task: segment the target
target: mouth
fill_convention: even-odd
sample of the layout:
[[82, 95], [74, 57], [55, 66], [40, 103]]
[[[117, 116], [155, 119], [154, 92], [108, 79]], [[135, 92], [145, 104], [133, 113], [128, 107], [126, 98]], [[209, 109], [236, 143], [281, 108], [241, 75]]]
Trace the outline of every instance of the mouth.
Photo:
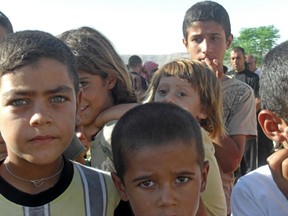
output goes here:
[[34, 143], [45, 143], [53, 141], [55, 138], [54, 136], [46, 135], [42, 135], [44, 136], [39, 136], [33, 137], [33, 138], [28, 141], [30, 141]]

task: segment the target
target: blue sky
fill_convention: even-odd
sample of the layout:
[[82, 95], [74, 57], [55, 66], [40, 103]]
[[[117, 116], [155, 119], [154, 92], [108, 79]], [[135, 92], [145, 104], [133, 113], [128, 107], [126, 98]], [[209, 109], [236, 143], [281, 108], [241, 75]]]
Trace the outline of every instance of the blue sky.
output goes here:
[[[1, 6], [0, 10], [8, 16], [14, 27], [15, 31], [27, 29], [34, 29], [46, 31], [56, 36], [64, 31], [82, 26], [89, 26], [97, 29], [107, 36], [114, 45], [117, 51], [121, 54], [170, 54], [176, 52], [186, 52], [182, 43], [182, 21], [186, 10], [198, 1], [190, 0], [83, 0], [6, 0], [1, 2]], [[286, 0], [244, 0], [240, 1], [222, 0], [215, 0], [225, 7], [229, 14], [232, 28], [232, 33], [237, 37], [241, 28], [273, 25], [280, 30], [281, 39], [277, 42], [281, 42], [288, 39], [288, 30], [287, 26], [288, 14], [287, 9], [284, 5]]]

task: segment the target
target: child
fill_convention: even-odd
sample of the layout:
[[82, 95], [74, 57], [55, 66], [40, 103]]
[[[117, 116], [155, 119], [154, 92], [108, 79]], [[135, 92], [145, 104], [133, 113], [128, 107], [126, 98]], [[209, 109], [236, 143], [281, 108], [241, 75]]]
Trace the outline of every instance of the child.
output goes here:
[[195, 4], [187, 10], [183, 22], [182, 30], [183, 32], [183, 43], [190, 55], [191, 59], [203, 61], [212, 70], [221, 81], [223, 104], [223, 113], [224, 121], [227, 131], [227, 136], [218, 136], [213, 139], [215, 149], [215, 153], [219, 166], [226, 198], [227, 206], [227, 214], [231, 214], [230, 203], [230, 196], [234, 182], [234, 171], [239, 167], [245, 148], [246, 139], [250, 137], [255, 137], [257, 133], [255, 100], [253, 90], [247, 84], [233, 78], [226, 76], [224, 72], [227, 68], [223, 64], [225, 53], [232, 43], [233, 37], [231, 30], [229, 15], [223, 6], [213, 1], [202, 1]]
[[[205, 192], [201, 193], [201, 200], [205, 203], [205, 208], [209, 215], [226, 216], [226, 204], [219, 168], [214, 154], [215, 150], [211, 139], [219, 135], [217, 134], [224, 135], [224, 129], [222, 115], [222, 103], [220, 83], [214, 74], [203, 64], [197, 61], [193, 61], [188, 59], [178, 59], [168, 63], [155, 72], [147, 91], [146, 102], [163, 102], [174, 103], [190, 112], [194, 118], [198, 120], [201, 126], [202, 139], [204, 144], [205, 160], [209, 161], [209, 171], [207, 181], [207, 187]], [[125, 112], [123, 108], [118, 106], [116, 110], [109, 109], [110, 118], [117, 118], [115, 113], [121, 114]], [[104, 113], [98, 117], [104, 118]], [[201, 201], [200, 208], [204, 208]]]
[[80, 115], [79, 126], [83, 127], [84, 134], [91, 146], [91, 166], [97, 168], [107, 171], [113, 171], [113, 166], [110, 158], [105, 155], [102, 148], [108, 141], [110, 146], [110, 137], [116, 121], [109, 122], [99, 129], [94, 123], [98, 115], [109, 107], [119, 104], [136, 102], [136, 97], [133, 91], [132, 84], [126, 66], [114, 48], [112, 44], [101, 32], [89, 27], [81, 27], [81, 28], [69, 30], [63, 33], [59, 36], [69, 47], [75, 55], [77, 59], [80, 83], [83, 94]]
[[47, 33], [39, 31], [22, 31], [7, 36], [0, 44], [0, 130], [6, 145], [8, 155], [5, 160], [0, 162], [0, 207], [2, 215], [83, 215], [113, 215], [114, 209], [119, 202], [119, 198], [109, 175], [67, 160], [62, 154], [69, 144], [74, 134], [75, 124], [81, 97], [81, 93], [78, 89], [78, 77], [75, 57], [67, 46], [59, 39]]
[[225, 196], [223, 191], [221, 178], [218, 165], [214, 154], [215, 150], [211, 140], [217, 136], [224, 136], [224, 129], [222, 115], [222, 101], [220, 84], [214, 73], [210, 71], [208, 67], [199, 62], [186, 59], [178, 59], [166, 64], [155, 73], [151, 81], [151, 83], [147, 92], [148, 102], [163, 102], [174, 103], [190, 112], [200, 123], [205, 153], [205, 160], [209, 160], [209, 167], [210, 167], [207, 180], [207, 189], [200, 195], [210, 216], [211, 215], [226, 215], [226, 205]]
[[112, 142], [113, 157], [116, 173], [112, 173], [113, 180], [122, 199], [130, 202], [133, 211], [136, 216], [147, 215], [151, 216], [158, 215], [174, 215], [191, 216], [196, 214], [198, 208], [200, 193], [205, 190], [206, 181], [209, 163], [204, 162], [204, 152], [199, 125], [191, 114], [178, 106], [172, 104], [156, 103], [147, 103], [149, 104], [140, 105], [128, 111], [117, 123], [112, 133]]
[[288, 156], [288, 97], [287, 93], [288, 85], [288, 40], [269, 51], [265, 57], [262, 67], [262, 74], [260, 80], [260, 89], [261, 105], [263, 109], [258, 116], [259, 123], [267, 137], [274, 141], [283, 145], [283, 149], [275, 151], [268, 159], [268, 165], [264, 165], [240, 178], [236, 184], [232, 194], [232, 211], [234, 216], [262, 215], [269, 216], [275, 215], [280, 216], [288, 215], [288, 168], [287, 164]]

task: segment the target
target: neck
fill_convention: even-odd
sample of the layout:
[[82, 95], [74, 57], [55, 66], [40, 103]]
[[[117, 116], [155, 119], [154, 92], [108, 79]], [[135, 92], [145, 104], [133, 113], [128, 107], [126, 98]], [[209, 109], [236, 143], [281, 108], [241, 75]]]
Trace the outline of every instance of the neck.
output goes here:
[[38, 165], [27, 163], [31, 165], [29, 166], [25, 163], [26, 164], [15, 163], [7, 157], [3, 164], [1, 165], [0, 170], [0, 175], [10, 184], [14, 187], [21, 191], [31, 194], [36, 194], [40, 192], [44, 191], [54, 186], [58, 181], [61, 175], [62, 171], [64, 167], [64, 163], [63, 159], [59, 160], [52, 164], [46, 165]]

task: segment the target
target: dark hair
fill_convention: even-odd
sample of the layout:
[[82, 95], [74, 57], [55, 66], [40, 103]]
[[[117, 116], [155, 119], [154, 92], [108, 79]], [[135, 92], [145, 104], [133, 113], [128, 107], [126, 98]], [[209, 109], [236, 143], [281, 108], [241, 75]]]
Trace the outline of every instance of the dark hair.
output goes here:
[[197, 146], [195, 147], [197, 158], [197, 162], [202, 169], [204, 158], [204, 151], [199, 123], [195, 120], [189, 112], [174, 104], [164, 103], [153, 103], [153, 102], [137, 106], [125, 113], [117, 123], [112, 133], [111, 144], [112, 145], [113, 159], [114, 164], [117, 174], [122, 181], [127, 168], [127, 160], [126, 158], [128, 154], [138, 151], [146, 147], [156, 147], [168, 145], [173, 141], [183, 141], [188, 145]]
[[225, 32], [226, 40], [228, 40], [228, 39], [231, 34], [231, 28], [230, 19], [228, 14], [224, 7], [218, 3], [211, 1], [202, 1], [195, 4], [186, 11], [186, 13], [184, 17], [182, 29], [183, 35], [186, 41], [188, 40], [188, 36], [187, 31], [190, 26], [194, 23], [192, 22], [201, 21], [214, 21], [220, 24], [223, 28]]
[[21, 67], [35, 63], [40, 59], [45, 57], [53, 59], [58, 61], [66, 65], [68, 69], [70, 78], [74, 83], [76, 93], [79, 87], [79, 81], [78, 77], [76, 59], [75, 57], [69, 48], [64, 42], [52, 35], [48, 33], [40, 31], [36, 31], [26, 30], [7, 35], [0, 43], [0, 76], [3, 76], [4, 74], [14, 72]]
[[6, 15], [2, 12], [0, 10], [0, 26], [3, 26], [6, 30], [8, 35], [9, 34], [15, 32], [13, 31], [13, 27], [10, 21]]
[[128, 60], [128, 64], [129, 68], [133, 68], [139, 65], [143, 66], [142, 65], [142, 60], [139, 56], [135, 55], [131, 55], [133, 56], [130, 56]]
[[262, 66], [262, 73], [260, 79], [260, 91], [261, 105], [263, 109], [267, 109], [275, 113], [282, 118], [288, 123], [288, 73], [288, 40], [275, 47], [267, 53], [264, 59], [264, 62]]
[[245, 52], [244, 48], [240, 47], [241, 46], [238, 46], [234, 47], [230, 50], [236, 52], [241, 52], [243, 55], [245, 59]]
[[102, 79], [106, 79], [109, 74], [114, 75], [117, 79], [115, 87], [111, 90], [113, 99], [115, 104], [125, 103], [136, 102], [136, 97], [133, 90], [131, 80], [125, 64], [114, 48], [111, 42], [105, 36], [95, 29], [86, 26], [80, 28], [67, 31], [58, 36], [62, 40], [68, 45], [76, 57], [77, 58], [78, 68], [79, 71], [83, 71], [93, 75], [99, 75]]

